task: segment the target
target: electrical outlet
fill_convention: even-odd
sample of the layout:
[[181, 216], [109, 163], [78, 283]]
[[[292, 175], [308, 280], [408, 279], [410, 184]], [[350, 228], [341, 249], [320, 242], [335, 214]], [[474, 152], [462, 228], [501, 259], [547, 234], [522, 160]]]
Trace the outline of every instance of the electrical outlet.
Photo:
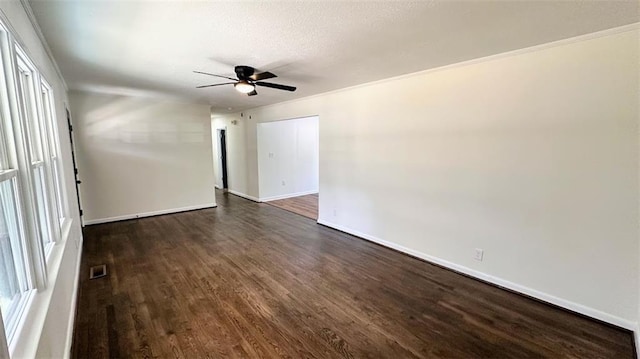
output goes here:
[[284, 180], [282, 182], [282, 186], [285, 186], [286, 184]]
[[483, 259], [483, 249], [476, 248], [475, 251], [474, 259], [480, 261], [484, 260]]
[[337, 210], [335, 209], [333, 209], [333, 216], [336, 217], [337, 215]]

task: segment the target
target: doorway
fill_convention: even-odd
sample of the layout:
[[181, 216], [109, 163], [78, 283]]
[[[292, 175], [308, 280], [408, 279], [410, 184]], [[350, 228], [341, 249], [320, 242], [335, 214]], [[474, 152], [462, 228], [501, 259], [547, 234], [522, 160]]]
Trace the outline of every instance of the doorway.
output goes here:
[[67, 121], [69, 132], [70, 143], [71, 149], [72, 162], [74, 171], [74, 175], [76, 194], [77, 202], [79, 213], [81, 220], [82, 226], [84, 226], [83, 213], [81, 202], [80, 194], [80, 190], [79, 185], [82, 183], [79, 179], [79, 173], [75, 154], [74, 137], [73, 131], [72, 120], [70, 114], [69, 109], [65, 108]]
[[217, 147], [219, 156], [218, 167], [219, 167], [217, 172], [221, 174], [221, 178], [218, 179], [218, 186], [225, 191], [229, 190], [228, 189], [228, 178], [227, 155], [227, 146], [226, 129], [217, 129]]
[[319, 116], [310, 116], [306, 117], [259, 123], [257, 125], [258, 169], [259, 200], [272, 205], [314, 219], [318, 219], [319, 185]]

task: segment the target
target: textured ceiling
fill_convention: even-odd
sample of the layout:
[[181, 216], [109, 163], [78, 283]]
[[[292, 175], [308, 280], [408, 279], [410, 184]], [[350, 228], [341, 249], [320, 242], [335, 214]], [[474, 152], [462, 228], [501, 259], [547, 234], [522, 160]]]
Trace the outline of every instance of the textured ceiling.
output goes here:
[[[222, 111], [234, 111], [287, 100], [553, 41], [640, 21], [638, 1], [514, 1], [431, 1], [409, 2], [393, 1], [371, 2], [336, 1], [305, 2], [121, 1], [30, 1], [35, 15], [70, 88], [114, 93], [165, 96], [209, 104]], [[197, 85], [216, 83], [217, 79], [192, 73], [196, 70], [233, 76], [233, 65], [248, 65], [276, 73], [279, 77], [270, 81], [296, 86], [299, 90], [293, 93], [258, 87], [259, 96], [248, 97], [237, 92], [230, 86], [196, 89]]]

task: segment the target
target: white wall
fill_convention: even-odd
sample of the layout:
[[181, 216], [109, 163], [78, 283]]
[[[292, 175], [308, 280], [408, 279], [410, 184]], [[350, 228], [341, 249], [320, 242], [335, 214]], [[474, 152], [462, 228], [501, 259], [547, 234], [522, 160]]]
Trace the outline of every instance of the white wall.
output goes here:
[[57, 122], [60, 138], [63, 180], [63, 191], [66, 197], [65, 207], [70, 219], [66, 226], [61, 240], [54, 246], [49, 261], [46, 288], [37, 292], [13, 349], [13, 358], [43, 357], [53, 357], [57, 358], [68, 356], [70, 347], [77, 290], [78, 269], [82, 244], [82, 238], [79, 215], [76, 200], [69, 137], [67, 129], [65, 110], [67, 99], [66, 88], [64, 82], [57, 72], [26, 12], [21, 3], [17, 1], [0, 1], [0, 8], [3, 20], [11, 30], [53, 89]]
[[78, 167], [80, 172], [82, 201], [85, 223], [89, 224], [160, 213], [215, 206], [212, 148], [209, 105], [176, 103], [147, 98], [111, 95], [72, 91], [69, 95], [74, 119]]
[[[257, 187], [248, 180], [257, 177], [256, 154], [256, 123], [313, 115], [320, 115], [320, 222], [583, 313], [633, 330], [638, 318], [638, 197], [638, 62], [638, 26], [632, 26], [348, 89], [247, 111], [241, 119], [237, 114], [219, 118], [220, 123], [235, 119], [243, 126], [247, 167], [244, 186], [238, 189], [251, 197], [258, 194]], [[473, 260], [474, 248], [484, 248], [484, 262]]]
[[259, 198], [264, 201], [291, 197], [318, 192], [319, 184], [318, 172], [319, 160], [318, 133], [318, 116], [305, 118], [263, 123], [257, 123]]

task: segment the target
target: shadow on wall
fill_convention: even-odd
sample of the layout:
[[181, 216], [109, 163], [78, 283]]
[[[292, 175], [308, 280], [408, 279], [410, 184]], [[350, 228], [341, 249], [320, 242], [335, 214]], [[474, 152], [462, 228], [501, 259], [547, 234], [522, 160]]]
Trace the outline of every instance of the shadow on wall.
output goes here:
[[101, 95], [103, 96], [87, 98], [80, 106], [81, 124], [78, 128], [84, 147], [90, 147], [97, 151], [114, 153], [131, 157], [140, 157], [148, 160], [172, 162], [182, 157], [181, 153], [195, 147], [208, 146], [208, 134], [209, 130], [204, 122], [198, 122], [191, 120], [182, 120], [189, 116], [187, 106], [176, 106], [171, 103], [160, 103], [138, 98], [119, 96]]

